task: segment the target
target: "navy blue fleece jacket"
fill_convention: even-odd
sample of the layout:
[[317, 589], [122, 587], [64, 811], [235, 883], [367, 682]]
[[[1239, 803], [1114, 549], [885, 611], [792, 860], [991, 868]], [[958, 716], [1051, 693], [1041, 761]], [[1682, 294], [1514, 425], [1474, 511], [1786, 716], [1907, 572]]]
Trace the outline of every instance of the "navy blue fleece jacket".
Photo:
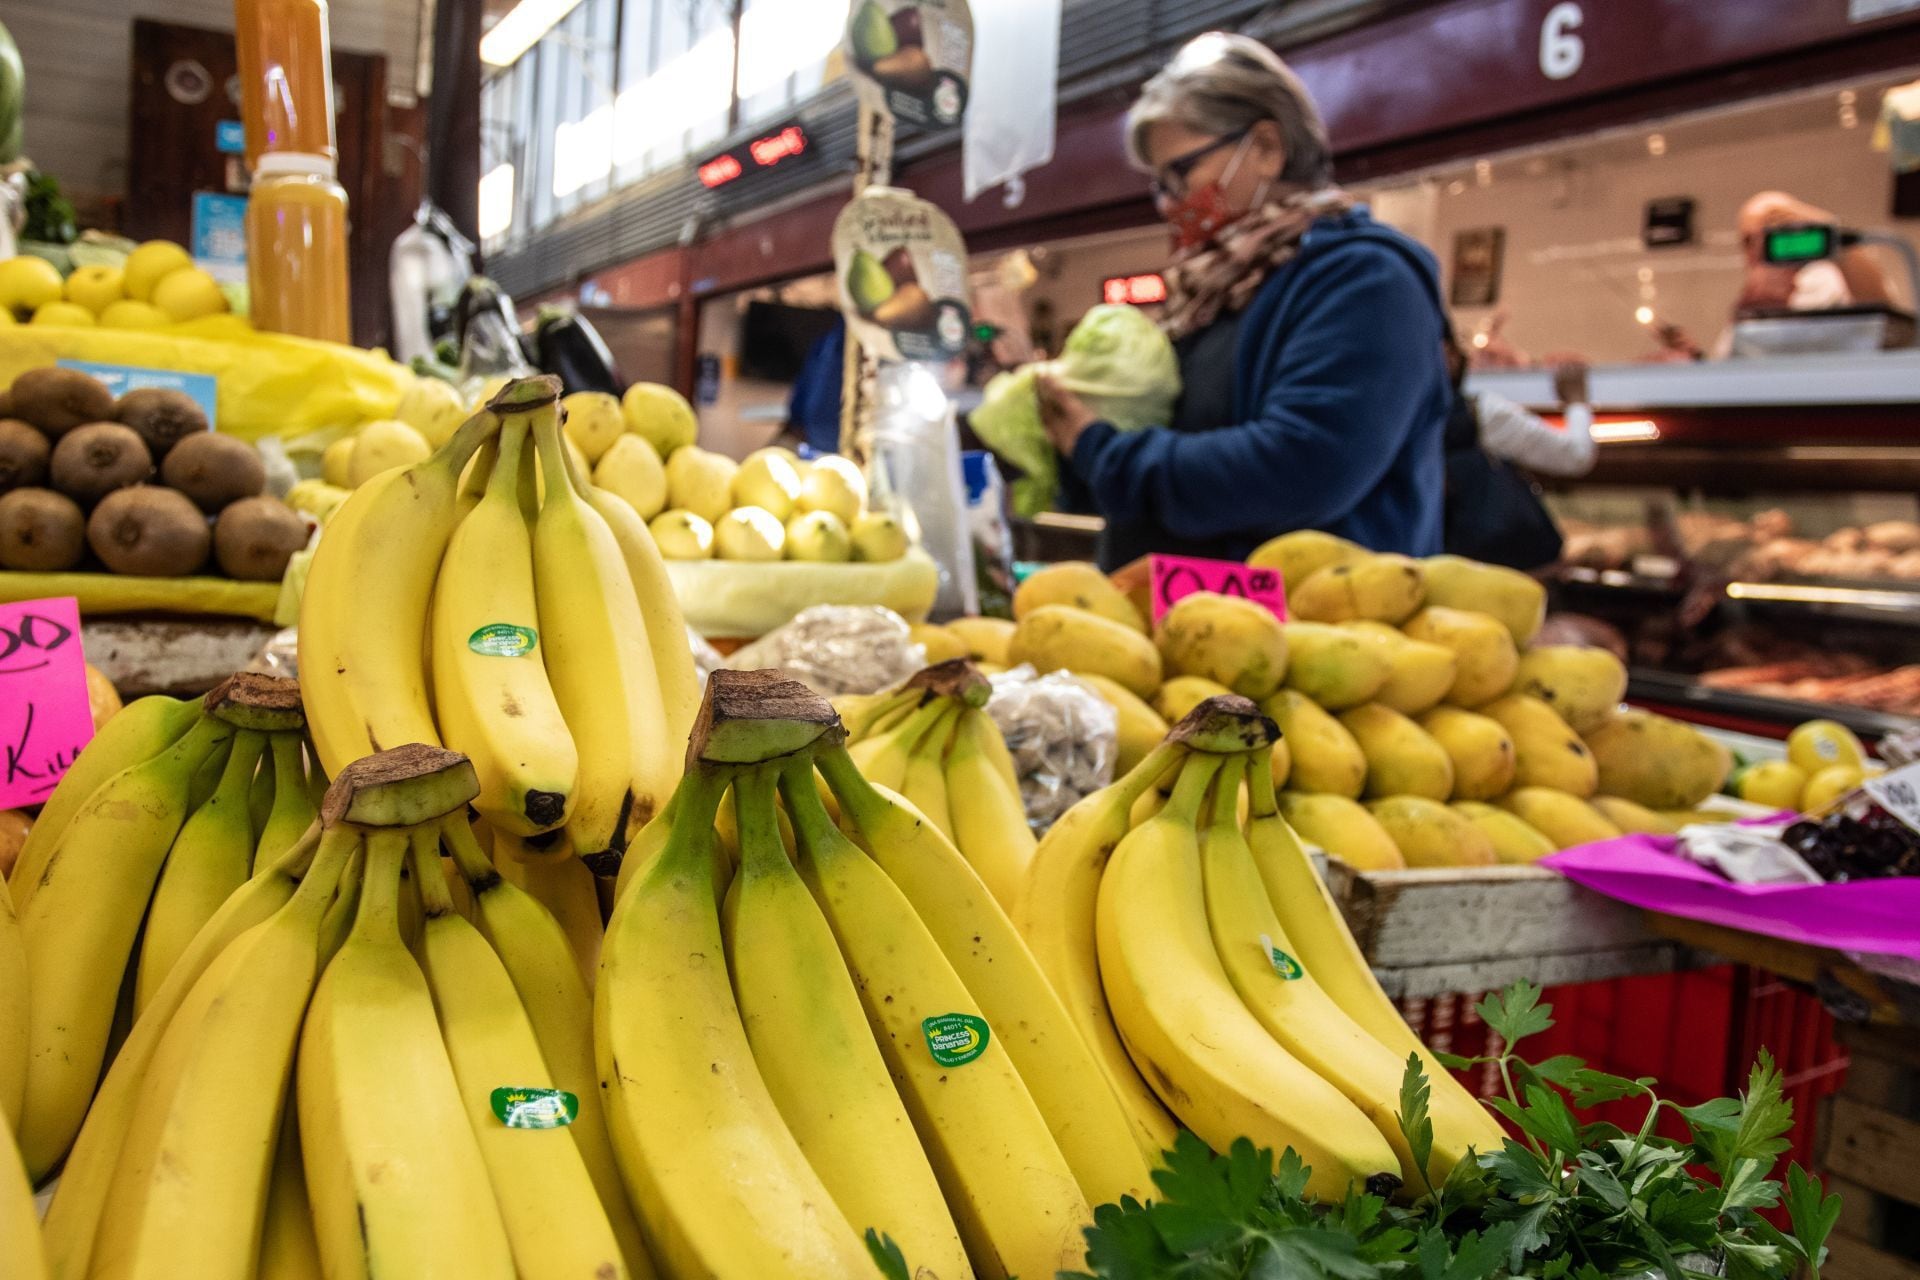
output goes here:
[[1434, 260], [1422, 246], [1359, 209], [1315, 222], [1296, 257], [1272, 273], [1239, 318], [1232, 373], [1233, 420], [1208, 430], [1183, 431], [1158, 426], [1124, 434], [1104, 422], [1087, 427], [1077, 442], [1069, 464], [1108, 524], [1100, 559], [1111, 568], [1154, 550], [1240, 559], [1271, 535], [1302, 527], [1327, 530], [1379, 551], [1424, 555], [1441, 551], [1444, 495], [1442, 437], [1450, 396], [1442, 354], [1442, 313]]

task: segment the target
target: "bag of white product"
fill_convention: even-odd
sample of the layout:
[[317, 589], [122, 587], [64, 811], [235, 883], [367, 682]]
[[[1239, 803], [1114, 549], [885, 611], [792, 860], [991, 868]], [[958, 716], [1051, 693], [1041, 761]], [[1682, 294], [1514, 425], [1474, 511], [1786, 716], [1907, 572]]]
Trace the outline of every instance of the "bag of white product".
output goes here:
[[912, 638], [908, 624], [896, 613], [881, 607], [820, 605], [802, 611], [792, 621], [729, 655], [724, 665], [733, 670], [775, 669], [825, 695], [875, 692], [903, 680], [925, 666], [925, 649]]
[[1076, 802], [1111, 784], [1118, 748], [1118, 718], [1113, 708], [1085, 685], [1064, 671], [1041, 676], [1025, 664], [991, 677], [994, 692], [986, 708], [1000, 730], [1013, 760], [1030, 826], [1042, 834]]

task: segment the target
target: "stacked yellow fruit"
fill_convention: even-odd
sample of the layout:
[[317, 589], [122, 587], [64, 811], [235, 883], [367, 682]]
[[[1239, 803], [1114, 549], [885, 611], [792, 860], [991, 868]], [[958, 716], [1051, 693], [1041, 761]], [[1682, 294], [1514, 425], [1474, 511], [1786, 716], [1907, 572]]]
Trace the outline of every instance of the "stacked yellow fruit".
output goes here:
[[1300, 834], [1361, 869], [1530, 862], [1549, 852], [1631, 831], [1670, 832], [1722, 784], [1730, 764], [1727, 751], [1688, 725], [1622, 707], [1626, 669], [1604, 650], [1533, 644], [1544, 618], [1545, 591], [1525, 574], [1452, 556], [1377, 555], [1329, 534], [1308, 531], [1283, 535], [1257, 549], [1249, 563], [1281, 571], [1288, 585], [1288, 622], [1245, 600], [1201, 593], [1179, 600], [1152, 631], [1138, 603], [1090, 564], [1049, 565], [1024, 581], [1014, 599], [1015, 622], [1002, 661], [1081, 674], [1118, 712], [1122, 769], [1143, 758], [1171, 722], [1207, 696], [1229, 691], [1254, 699], [1283, 732], [1271, 761], [1283, 813]]
[[1728, 788], [1741, 799], [1786, 810], [1810, 813], [1821, 809], [1885, 770], [1871, 762], [1865, 747], [1849, 728], [1832, 720], [1818, 719], [1799, 724], [1788, 736], [1786, 758], [1756, 762], [1737, 771]]
[[216, 279], [197, 266], [182, 246], [168, 241], [149, 241], [137, 247], [116, 264], [100, 262], [75, 267], [65, 278], [51, 262], [33, 255], [20, 255], [0, 262], [0, 323], [19, 322], [51, 326], [156, 329], [229, 311], [228, 299]]

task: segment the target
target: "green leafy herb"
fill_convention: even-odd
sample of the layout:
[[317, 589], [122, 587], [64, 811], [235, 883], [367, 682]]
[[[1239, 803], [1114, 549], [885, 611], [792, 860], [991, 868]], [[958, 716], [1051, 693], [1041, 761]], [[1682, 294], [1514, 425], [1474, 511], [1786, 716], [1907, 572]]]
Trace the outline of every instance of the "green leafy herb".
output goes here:
[[899, 1246], [890, 1236], [879, 1233], [873, 1228], [867, 1228], [864, 1239], [868, 1251], [884, 1280], [912, 1280], [912, 1273]]

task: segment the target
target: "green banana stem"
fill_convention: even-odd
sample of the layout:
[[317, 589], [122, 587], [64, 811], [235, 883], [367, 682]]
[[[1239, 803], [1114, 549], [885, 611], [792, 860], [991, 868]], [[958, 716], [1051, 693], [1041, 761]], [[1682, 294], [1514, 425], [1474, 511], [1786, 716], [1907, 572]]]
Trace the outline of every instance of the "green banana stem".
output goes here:
[[843, 745], [836, 744], [821, 750], [815, 758], [815, 763], [840, 805], [843, 813], [851, 816], [857, 825], [863, 825], [877, 814], [879, 807], [888, 803], [862, 774]]
[[1147, 792], [1176, 777], [1182, 764], [1190, 753], [1182, 744], [1163, 742], [1145, 757], [1131, 770], [1113, 783], [1110, 788], [1115, 800], [1129, 809]]
[[677, 789], [674, 798], [679, 807], [669, 838], [647, 873], [641, 887], [656, 880], [696, 876], [703, 878], [712, 878], [714, 859], [719, 856], [714, 830], [714, 823], [720, 805], [737, 772], [736, 768], [696, 762]]
[[475, 835], [464, 813], [457, 812], [445, 816], [440, 822], [439, 837], [451, 855], [459, 872], [468, 882], [477, 897], [502, 879]]
[[804, 754], [787, 761], [781, 768], [779, 778], [779, 793], [784, 803], [800, 851], [807, 857], [817, 856], [822, 844], [843, 839], [819, 794], [815, 779], [816, 756]]
[[1197, 825], [1203, 804], [1214, 779], [1223, 764], [1222, 758], [1197, 752], [1184, 764], [1172, 795], [1157, 817], [1189, 826]]
[[776, 768], [770, 766], [744, 772], [735, 782], [733, 794], [741, 857], [740, 871], [743, 876], [758, 876], [790, 870], [779, 831], [776, 807]]
[[451, 437], [432, 455], [420, 465], [449, 472], [456, 482], [468, 463], [481, 446], [495, 436], [501, 425], [501, 418], [489, 408], [483, 407], [459, 427]]
[[428, 920], [457, 912], [440, 859], [440, 832], [437, 824], [429, 823], [411, 830], [409, 842], [409, 861], [414, 879], [418, 886], [425, 915]]
[[358, 917], [358, 906], [365, 877], [366, 857], [365, 844], [358, 829], [340, 829], [350, 840], [347, 858], [336, 883], [336, 894], [321, 924], [319, 956], [323, 966], [343, 946]]
[[410, 842], [410, 831], [403, 828], [376, 828], [365, 832], [365, 866], [359, 902], [351, 932], [353, 938], [383, 944], [402, 942], [401, 899], [401, 880]]
[[322, 841], [322, 826], [316, 821], [309, 825], [308, 829], [274, 860], [256, 871], [255, 876], [286, 876], [297, 883], [309, 876]]
[[1248, 780], [1250, 792], [1249, 820], [1255, 821], [1276, 817], [1278, 813], [1277, 792], [1273, 781], [1271, 760], [1273, 749], [1270, 745], [1253, 751], [1249, 767]]
[[1212, 830], [1238, 825], [1238, 796], [1242, 780], [1247, 770], [1246, 758], [1241, 755], [1226, 758], [1215, 778], [1215, 783], [1209, 802], [1208, 829]]
[[557, 406], [549, 404], [515, 417], [525, 417], [530, 423], [549, 502], [561, 494], [579, 498], [571, 480], [568, 456], [562, 442]]

